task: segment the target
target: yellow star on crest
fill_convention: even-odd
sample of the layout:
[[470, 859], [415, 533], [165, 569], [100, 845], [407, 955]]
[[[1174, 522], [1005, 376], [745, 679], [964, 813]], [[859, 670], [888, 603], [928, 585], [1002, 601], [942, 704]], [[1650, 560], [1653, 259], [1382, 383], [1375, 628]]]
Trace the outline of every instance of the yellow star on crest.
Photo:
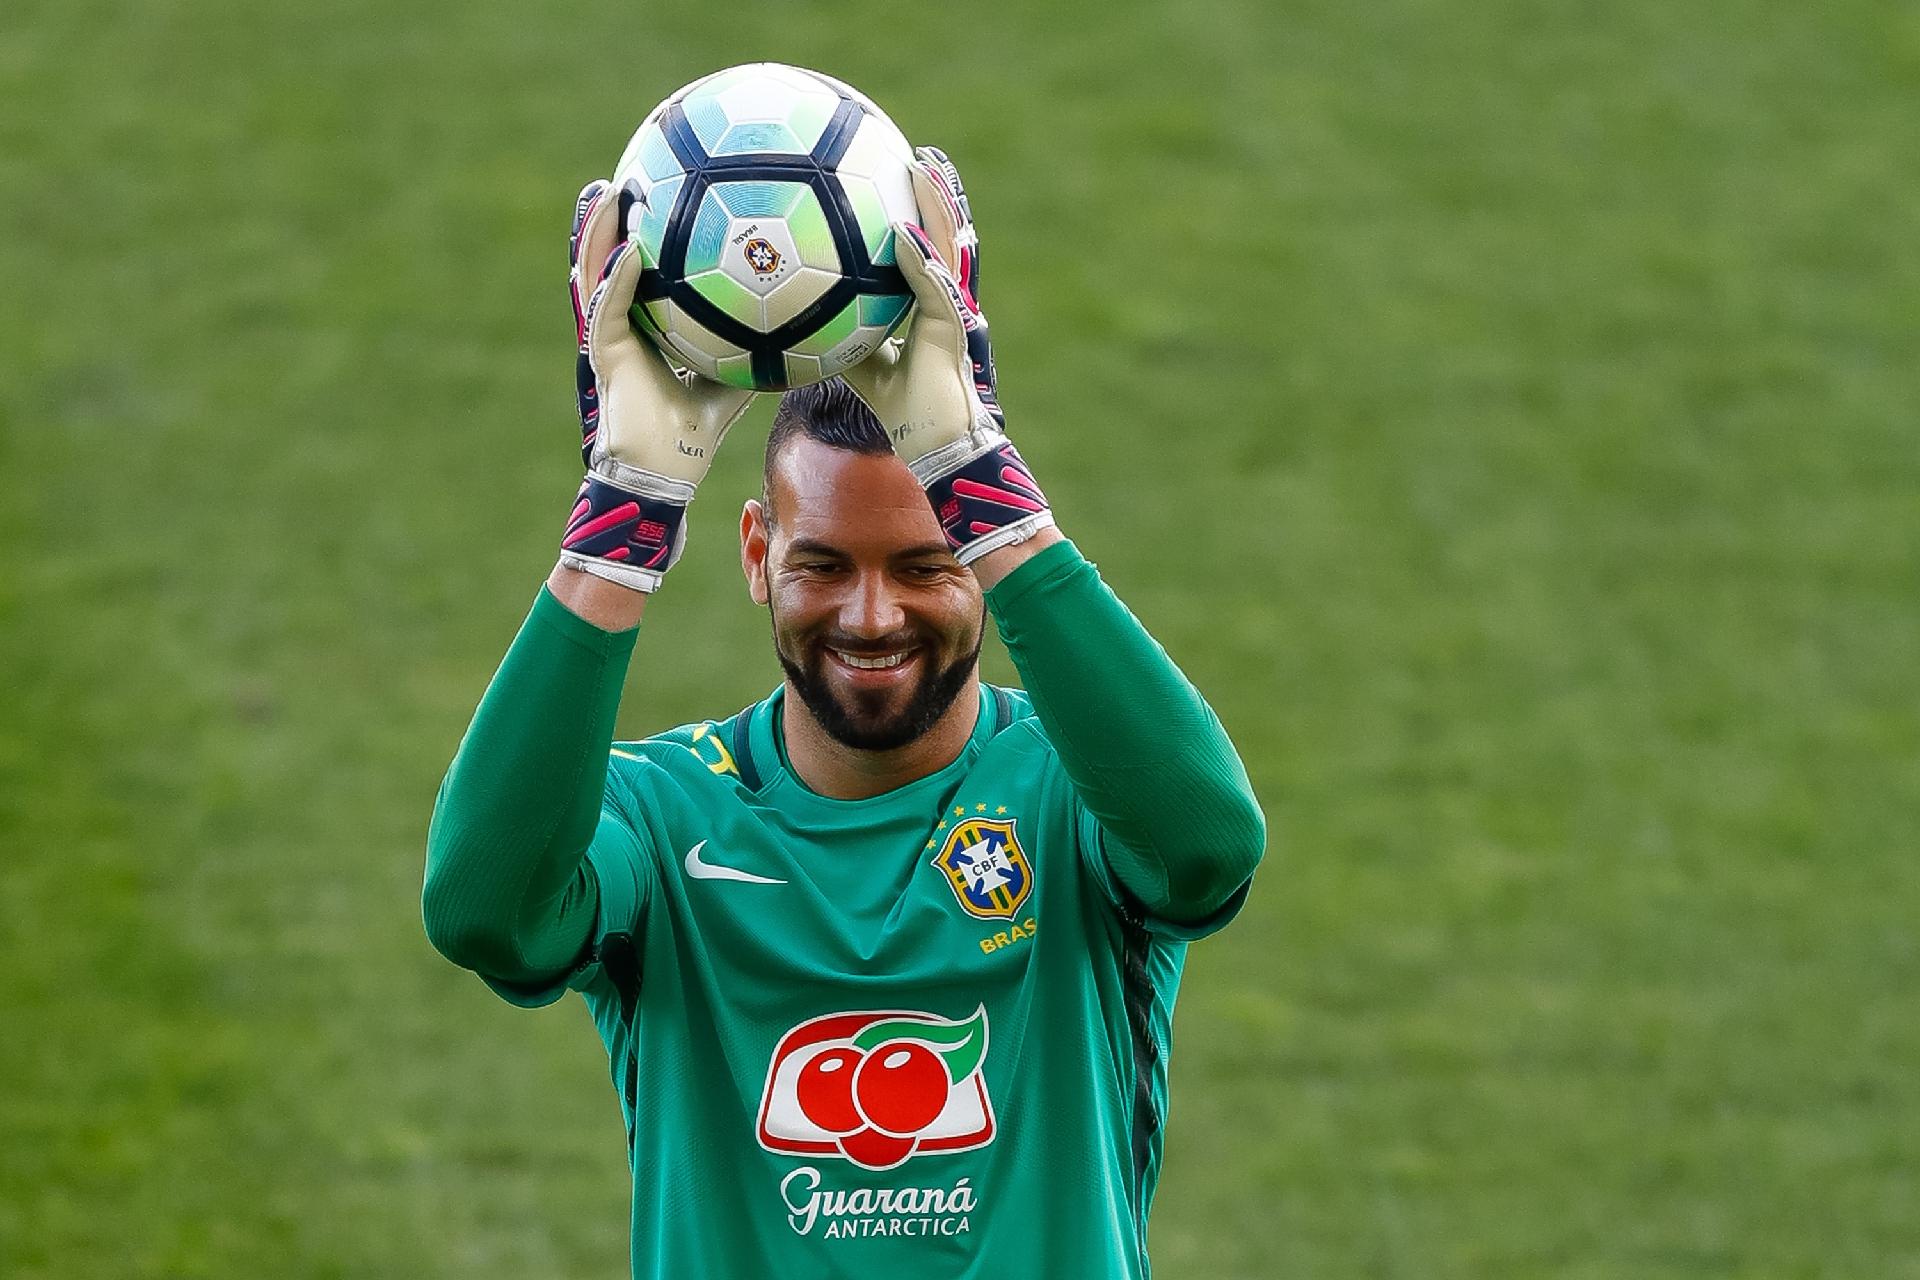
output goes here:
[[996, 807], [995, 812], [998, 815], [1002, 815], [1007, 812], [1007, 808], [1004, 804]]

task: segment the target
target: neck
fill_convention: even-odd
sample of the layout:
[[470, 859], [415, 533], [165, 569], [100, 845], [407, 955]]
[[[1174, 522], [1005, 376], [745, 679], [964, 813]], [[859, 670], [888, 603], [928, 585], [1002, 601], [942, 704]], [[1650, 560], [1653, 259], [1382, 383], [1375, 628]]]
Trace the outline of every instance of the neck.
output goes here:
[[889, 750], [864, 750], [847, 746], [826, 733], [788, 681], [782, 719], [782, 737], [790, 767], [811, 790], [829, 798], [850, 800], [870, 798], [925, 777], [953, 762], [965, 748], [978, 722], [980, 700], [977, 670], [944, 713], [928, 731], [903, 746]]

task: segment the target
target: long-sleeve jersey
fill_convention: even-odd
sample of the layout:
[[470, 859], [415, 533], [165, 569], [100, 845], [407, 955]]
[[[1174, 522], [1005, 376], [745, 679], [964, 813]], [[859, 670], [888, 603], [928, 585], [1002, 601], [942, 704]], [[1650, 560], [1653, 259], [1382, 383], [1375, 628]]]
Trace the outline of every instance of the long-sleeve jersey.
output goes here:
[[1220, 927], [1238, 910], [1264, 846], [1264, 823], [1239, 761], [1207, 704], [1069, 543], [1036, 554], [989, 592], [987, 600], [1027, 691], [983, 688], [975, 732], [947, 767], [876, 798], [844, 802], [812, 793], [783, 758], [781, 690], [738, 715], [613, 744], [613, 721], [636, 632], [604, 633], [542, 594], [487, 693], [443, 787], [430, 836], [425, 914], [434, 944], [515, 1004], [546, 1004], [571, 987], [583, 992], [609, 1053], [632, 1153], [634, 1275], [847, 1274], [896, 1263], [932, 1276], [995, 1275], [1010, 1267], [1047, 1275], [1145, 1276], [1145, 1221], [1158, 1171], [1172, 1012], [1187, 941]]

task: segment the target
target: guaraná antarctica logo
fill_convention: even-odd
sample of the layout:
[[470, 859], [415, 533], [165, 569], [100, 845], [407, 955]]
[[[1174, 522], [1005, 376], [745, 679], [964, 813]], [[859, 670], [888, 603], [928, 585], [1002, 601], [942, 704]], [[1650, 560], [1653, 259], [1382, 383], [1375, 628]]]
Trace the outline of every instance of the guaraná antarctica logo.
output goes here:
[[994, 1137], [996, 1123], [982, 1073], [988, 1045], [988, 1019], [983, 1004], [960, 1022], [924, 1012], [891, 1010], [829, 1014], [801, 1023], [783, 1036], [772, 1055], [760, 1110], [757, 1139], [766, 1150], [784, 1154], [843, 1158], [871, 1171], [895, 1168], [913, 1156], [964, 1151], [987, 1145]]

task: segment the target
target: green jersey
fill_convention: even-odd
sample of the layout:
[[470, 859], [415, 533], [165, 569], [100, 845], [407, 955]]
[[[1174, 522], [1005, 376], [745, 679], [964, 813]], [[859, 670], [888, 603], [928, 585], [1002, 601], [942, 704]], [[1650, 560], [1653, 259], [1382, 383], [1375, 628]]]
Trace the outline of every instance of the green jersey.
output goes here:
[[842, 802], [810, 791], [783, 759], [781, 691], [730, 720], [692, 725], [613, 748], [601, 816], [587, 859], [599, 888], [598, 916], [587, 961], [566, 980], [539, 990], [488, 980], [515, 1004], [546, 1004], [568, 987], [582, 991], [607, 1048], [627, 1125], [633, 1177], [632, 1244], [635, 1276], [876, 1275], [893, 1266], [926, 1276], [1145, 1277], [1145, 1228], [1161, 1155], [1172, 1012], [1187, 941], [1222, 925], [1239, 909], [1244, 889], [1210, 919], [1185, 927], [1154, 919], [1118, 888], [1093, 820], [1021, 692], [986, 687], [971, 741], [947, 768], [876, 798]]

